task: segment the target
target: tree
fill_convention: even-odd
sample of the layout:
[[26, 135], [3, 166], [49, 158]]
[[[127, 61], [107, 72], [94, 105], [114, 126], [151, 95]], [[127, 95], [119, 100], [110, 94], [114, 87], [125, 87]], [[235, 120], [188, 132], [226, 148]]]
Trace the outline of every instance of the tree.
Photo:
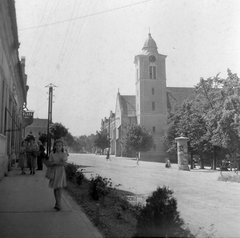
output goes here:
[[78, 153], [79, 152], [82, 150], [82, 146], [80, 142], [79, 141], [78, 137], [74, 137], [74, 141], [71, 147], [72, 147], [73, 151]]
[[122, 142], [123, 148], [128, 151], [129, 150], [134, 150], [137, 152], [145, 152], [150, 150], [153, 146], [153, 140], [152, 135], [142, 126], [133, 124], [128, 126], [126, 133], [123, 137]]
[[191, 166], [192, 164], [192, 158], [195, 153], [202, 155], [207, 149], [208, 144], [205, 138], [206, 128], [205, 122], [202, 117], [198, 110], [198, 105], [191, 100], [187, 100], [182, 103], [181, 107], [172, 112], [169, 113], [168, 122], [164, 138], [165, 142], [165, 146], [169, 149], [166, 151], [172, 153], [172, 152], [176, 153], [176, 145], [175, 138], [180, 136], [182, 134], [188, 137], [189, 141], [188, 145], [189, 147], [189, 151], [191, 154]]
[[55, 123], [51, 125], [49, 129], [51, 138], [53, 138], [55, 140], [60, 139], [66, 136], [68, 132], [68, 129], [64, 127], [61, 123]]
[[109, 147], [109, 141], [108, 134], [106, 130], [101, 130], [103, 131], [98, 132], [100, 131], [97, 131], [95, 137], [94, 142], [94, 146], [100, 148], [101, 150], [105, 150], [104, 149]]
[[[235, 90], [240, 87], [240, 81], [237, 75], [228, 70], [228, 77], [225, 79], [220, 79], [218, 75], [212, 79], [210, 78], [205, 81], [203, 79], [197, 86], [200, 95], [204, 95], [208, 100], [208, 108], [206, 103], [204, 116], [207, 123], [208, 130], [208, 137], [210, 142], [214, 148], [214, 154], [216, 157], [217, 151], [220, 151], [231, 154], [234, 159], [239, 150], [238, 120], [238, 117], [240, 113], [239, 107], [240, 107], [239, 95], [235, 95]], [[207, 90], [203, 87], [208, 88]]]
[[174, 111], [169, 113], [168, 122], [165, 138], [165, 143], [169, 151], [174, 151], [176, 145], [175, 140], [176, 136], [179, 136], [182, 131], [190, 140], [189, 145], [189, 149], [192, 153], [196, 152], [200, 155], [207, 154], [213, 158], [213, 169], [216, 169], [216, 157], [218, 153], [220, 155], [224, 152], [229, 151], [234, 157], [239, 150], [239, 143], [240, 129], [239, 125], [240, 117], [240, 103], [239, 96], [234, 94], [235, 90], [240, 87], [240, 81], [236, 74], [232, 74], [230, 70], [228, 70], [228, 75], [227, 79], [223, 79], [218, 76], [205, 80], [201, 77], [199, 84], [196, 85], [194, 99], [186, 101], [178, 108]]
[[86, 148], [85, 148], [88, 152], [92, 152], [93, 150], [94, 144], [95, 136], [96, 135], [93, 134], [89, 135], [86, 139]]
[[72, 146], [74, 142], [74, 138], [70, 132], [69, 132], [65, 135], [64, 139], [69, 147], [73, 147]]
[[215, 145], [220, 146], [225, 149], [228, 153], [229, 154], [231, 154], [233, 159], [236, 160], [236, 155], [240, 153], [240, 149], [239, 146], [240, 142], [239, 131], [240, 127], [239, 125], [240, 119], [239, 114], [240, 116], [240, 101], [239, 96], [233, 95], [226, 98], [222, 110], [222, 114], [219, 121], [218, 120], [218, 125], [216, 129], [216, 133], [213, 135], [212, 139], [212, 143]]

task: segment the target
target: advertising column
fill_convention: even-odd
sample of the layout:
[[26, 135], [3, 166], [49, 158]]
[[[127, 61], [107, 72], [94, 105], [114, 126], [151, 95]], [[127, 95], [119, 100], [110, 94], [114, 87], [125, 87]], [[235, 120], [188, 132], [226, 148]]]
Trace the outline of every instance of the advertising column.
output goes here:
[[181, 136], [175, 139], [177, 143], [177, 150], [178, 160], [178, 164], [179, 170], [188, 170], [189, 172], [188, 159], [188, 147], [187, 143], [189, 139], [181, 134]]

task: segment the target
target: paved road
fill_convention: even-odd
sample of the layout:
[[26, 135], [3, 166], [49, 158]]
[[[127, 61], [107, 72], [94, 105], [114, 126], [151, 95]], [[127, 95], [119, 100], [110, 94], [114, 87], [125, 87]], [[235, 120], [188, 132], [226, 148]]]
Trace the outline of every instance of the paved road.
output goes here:
[[219, 172], [207, 169], [203, 170], [179, 171], [176, 165], [172, 165], [172, 168], [166, 169], [162, 163], [140, 161], [139, 167], [132, 158], [111, 157], [111, 161], [107, 161], [105, 156], [85, 154], [70, 154], [69, 160], [79, 165], [86, 166], [84, 171], [87, 177], [97, 174], [112, 179], [114, 185], [122, 184], [121, 189], [128, 191], [143, 197], [147, 197], [155, 190], [157, 186], [167, 186], [174, 191], [174, 195], [177, 199], [178, 203], [178, 208], [182, 217], [194, 234], [198, 232], [200, 227], [202, 227], [198, 237], [206, 237], [206, 233], [215, 235], [211, 237], [240, 237], [240, 230], [239, 226], [240, 222], [240, 205], [239, 201], [240, 193], [240, 187], [239, 183], [221, 182], [216, 180], [219, 176]]

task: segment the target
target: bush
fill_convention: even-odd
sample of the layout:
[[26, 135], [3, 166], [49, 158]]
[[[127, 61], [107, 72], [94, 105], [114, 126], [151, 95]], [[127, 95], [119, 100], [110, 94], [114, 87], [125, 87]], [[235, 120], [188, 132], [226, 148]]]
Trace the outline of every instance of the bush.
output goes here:
[[76, 182], [79, 186], [80, 184], [81, 186], [83, 179], [85, 179], [85, 177], [82, 171], [84, 170], [82, 168], [80, 171], [79, 169], [76, 173]]
[[172, 196], [173, 192], [164, 186], [163, 188], [158, 187], [156, 191], [153, 192], [151, 196], [147, 198], [146, 202], [146, 206], [141, 209], [139, 214], [137, 217], [137, 233], [132, 237], [194, 237], [189, 230], [184, 228], [184, 221], [180, 217], [179, 213], [177, 210], [177, 203], [176, 199]]
[[73, 163], [67, 163], [67, 165], [65, 167], [66, 176], [68, 180], [73, 181], [76, 177], [76, 173], [79, 167], [79, 166]]
[[100, 197], [104, 197], [109, 194], [111, 189], [112, 185], [111, 179], [104, 178], [98, 175], [95, 176], [95, 178], [91, 175], [89, 186], [89, 196], [94, 200], [99, 200]]

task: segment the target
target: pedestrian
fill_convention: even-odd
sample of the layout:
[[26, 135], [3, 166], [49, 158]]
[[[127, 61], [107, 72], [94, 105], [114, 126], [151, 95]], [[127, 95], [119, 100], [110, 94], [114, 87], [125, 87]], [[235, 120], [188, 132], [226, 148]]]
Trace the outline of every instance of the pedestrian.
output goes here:
[[10, 154], [11, 162], [12, 167], [16, 162], [16, 155], [14, 146], [12, 146], [11, 149], [11, 156]]
[[68, 157], [66, 153], [64, 151], [63, 145], [63, 141], [61, 140], [56, 140], [54, 143], [53, 150], [50, 155], [47, 164], [53, 168], [54, 170], [54, 177], [53, 179], [49, 181], [49, 187], [54, 189], [54, 195], [56, 202], [54, 208], [59, 211], [61, 208], [61, 206], [62, 188], [66, 187], [66, 177], [65, 170], [64, 166], [66, 162]]
[[136, 155], [137, 165], [139, 165], [139, 152], [136, 152]]
[[28, 142], [29, 140], [29, 142], [26, 149], [27, 154], [28, 166], [30, 170], [30, 174], [35, 174], [35, 170], [37, 163], [37, 158], [39, 150], [37, 144], [35, 142], [35, 137], [32, 135], [28, 135], [26, 139]]
[[165, 165], [166, 168], [170, 168], [171, 166], [171, 165], [170, 161], [167, 157]]
[[39, 149], [39, 153], [37, 157], [37, 170], [42, 170], [43, 168], [43, 159], [45, 159], [45, 149], [41, 141], [39, 141], [37, 142]]
[[21, 144], [20, 150], [19, 152], [19, 156], [18, 167], [21, 168], [22, 173], [20, 174], [27, 174], [25, 173], [25, 169], [27, 166], [27, 158], [26, 151], [27, 143], [24, 139]]
[[110, 158], [110, 150], [111, 149], [107, 148], [107, 153], [106, 160], [108, 161]]

